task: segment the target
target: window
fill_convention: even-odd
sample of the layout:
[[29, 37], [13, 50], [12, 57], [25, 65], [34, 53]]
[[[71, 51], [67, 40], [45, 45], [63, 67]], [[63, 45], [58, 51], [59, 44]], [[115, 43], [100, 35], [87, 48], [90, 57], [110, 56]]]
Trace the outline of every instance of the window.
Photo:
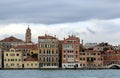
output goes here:
[[14, 60], [17, 61], [17, 59]]
[[39, 59], [41, 62], [41, 57]]
[[41, 54], [41, 50], [40, 49], [39, 54]]
[[8, 66], [8, 64], [5, 65]]
[[3, 60], [6, 61], [6, 59]]
[[32, 62], [31, 65], [32, 66], [33, 66]]
[[48, 50], [47, 49], [47, 54], [49, 54]]
[[82, 54], [85, 55], [85, 53]]
[[14, 59], [11, 59], [11, 61], [14, 61]]
[[82, 64], [79, 65], [82, 66]]
[[37, 66], [37, 63], [34, 65]]
[[82, 60], [82, 58], [79, 59]]
[[68, 54], [70, 52], [68, 49]]
[[8, 53], [6, 53], [6, 56], [8, 56]]
[[29, 63], [27, 63], [27, 66], [29, 66]]
[[30, 53], [33, 54], [33, 52]]
[[78, 52], [79, 51], [76, 51], [76, 55]]
[[76, 55], [76, 58], [78, 58], [78, 55]]
[[79, 54], [82, 55], [82, 53]]
[[44, 56], [43, 62], [44, 61], [46, 61]]
[[11, 63], [11, 66], [14, 66], [14, 63]]
[[44, 65], [45, 66], [46, 66], [45, 62]]
[[19, 61], [21, 61], [20, 58]]
[[45, 44], [45, 48], [47, 48], [47, 44]]
[[96, 53], [93, 53], [93, 55], [96, 55]]
[[64, 59], [66, 56], [67, 55], [64, 55]]
[[10, 59], [7, 60], [10, 61]]
[[89, 53], [86, 54], [89, 55]]
[[44, 49], [44, 53], [45, 55], [45, 51]]
[[52, 50], [52, 54], [54, 54], [54, 50]]
[[93, 59], [96, 60], [96, 58]]
[[58, 50], [56, 50], [56, 54], [58, 54]]
[[17, 66], [19, 66], [19, 63], [17, 63]]
[[56, 56], [56, 61], [58, 61], [58, 58]]
[[100, 55], [100, 53], [97, 54]]
[[11, 52], [14, 52], [14, 50], [11, 50]]
[[56, 63], [54, 63], [54, 66], [56, 66]]
[[19, 54], [16, 55], [19, 56]]

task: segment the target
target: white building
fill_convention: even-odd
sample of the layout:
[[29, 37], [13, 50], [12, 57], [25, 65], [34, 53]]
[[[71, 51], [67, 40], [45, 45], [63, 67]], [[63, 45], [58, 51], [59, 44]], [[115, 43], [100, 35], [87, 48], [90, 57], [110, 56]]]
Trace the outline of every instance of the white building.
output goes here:
[[92, 48], [95, 46], [97, 46], [97, 43], [86, 43], [84, 46], [85, 49]]

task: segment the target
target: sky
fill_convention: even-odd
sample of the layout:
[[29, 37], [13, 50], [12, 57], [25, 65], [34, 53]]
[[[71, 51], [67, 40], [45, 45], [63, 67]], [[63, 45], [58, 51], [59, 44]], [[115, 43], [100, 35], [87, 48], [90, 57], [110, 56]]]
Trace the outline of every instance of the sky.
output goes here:
[[84, 40], [84, 43], [93, 43], [97, 42], [98, 43], [103, 42], [107, 42], [114, 45], [119, 45], [120, 43], [120, 9], [120, 0], [8, 0], [0, 0], [0, 40], [10, 36], [14, 36], [21, 39], [25, 40], [25, 33], [28, 26], [28, 24], [31, 29], [32, 35], [32, 40], [33, 42], [37, 42], [38, 36], [44, 35], [46, 32], [46, 34], [54, 36], [55, 34], [61, 41], [64, 37], [67, 38], [69, 34], [70, 35], [72, 34], [77, 36], [78, 37], [82, 40]]

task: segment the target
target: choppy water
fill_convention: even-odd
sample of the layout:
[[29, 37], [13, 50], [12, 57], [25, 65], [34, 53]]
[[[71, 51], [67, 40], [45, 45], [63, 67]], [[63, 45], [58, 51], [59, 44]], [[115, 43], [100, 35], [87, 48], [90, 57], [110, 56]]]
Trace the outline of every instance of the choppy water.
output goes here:
[[0, 70], [0, 78], [120, 78], [120, 70]]

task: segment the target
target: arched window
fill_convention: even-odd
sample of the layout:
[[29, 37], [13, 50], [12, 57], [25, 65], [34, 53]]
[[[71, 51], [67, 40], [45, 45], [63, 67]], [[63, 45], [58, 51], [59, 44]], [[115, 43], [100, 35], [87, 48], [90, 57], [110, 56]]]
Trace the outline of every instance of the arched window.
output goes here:
[[39, 54], [41, 54], [41, 50], [40, 49]]
[[45, 61], [45, 56], [44, 59], [43, 61]]
[[45, 51], [44, 49], [44, 53], [45, 55]]
[[56, 50], [56, 54], [58, 54], [58, 50]]
[[52, 50], [52, 54], [54, 54], [54, 50]]

